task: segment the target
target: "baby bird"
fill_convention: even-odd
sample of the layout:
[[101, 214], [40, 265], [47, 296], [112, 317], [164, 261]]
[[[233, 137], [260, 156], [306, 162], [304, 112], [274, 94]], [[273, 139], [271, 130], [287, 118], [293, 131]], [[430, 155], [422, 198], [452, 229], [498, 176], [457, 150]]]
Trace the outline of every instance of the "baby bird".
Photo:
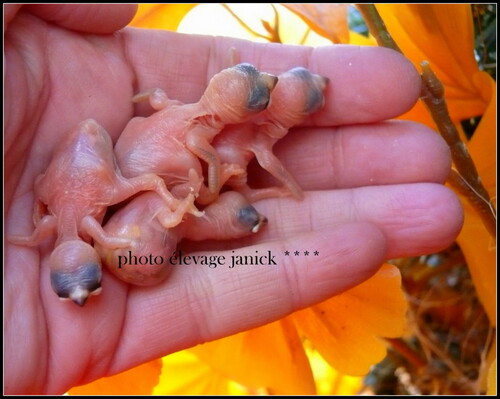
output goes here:
[[[198, 217], [187, 215], [184, 222], [171, 229], [164, 229], [155, 216], [162, 212], [163, 205], [160, 197], [154, 193], [145, 193], [136, 198], [112, 216], [104, 227], [105, 231], [112, 236], [120, 237], [130, 242], [128, 246], [114, 249], [96, 243], [96, 248], [108, 270], [123, 281], [136, 285], [146, 286], [159, 284], [171, 273], [173, 266], [168, 263], [168, 259], [176, 250], [177, 244], [184, 238], [194, 241], [200, 241], [208, 239], [226, 240], [240, 238], [256, 232], [267, 222], [266, 218], [257, 212], [255, 208], [249, 204], [241, 194], [229, 191], [221, 194], [216, 202], [212, 203], [204, 209], [204, 216]], [[134, 264], [123, 264], [122, 259], [138, 259]]]
[[[55, 153], [45, 173], [36, 178], [34, 191], [36, 202], [33, 216], [35, 229], [31, 236], [10, 236], [9, 241], [15, 244], [29, 246], [37, 246], [46, 238], [57, 233], [55, 247], [49, 259], [52, 288], [61, 299], [70, 299], [80, 306], [84, 305], [88, 297], [99, 293], [101, 289], [101, 261], [91, 244], [92, 240], [105, 247], [116, 248], [129, 245], [129, 241], [106, 233], [100, 226], [108, 206], [121, 202], [142, 191], [155, 191], [163, 206], [171, 213], [179, 206], [193, 203], [194, 195], [182, 202], [172, 196], [161, 178], [151, 173], [139, 175], [128, 179], [123, 177], [116, 165], [110, 136], [96, 121], [89, 119], [80, 123], [77, 128], [70, 132]], [[173, 225], [182, 221], [182, 214], [180, 219], [174, 221]]]
[[[325, 102], [324, 92], [329, 82], [328, 78], [315, 74], [302, 67], [297, 67], [279, 75], [278, 82], [271, 95], [271, 100], [267, 109], [254, 117], [250, 121], [240, 124], [227, 126], [213, 141], [213, 146], [219, 155], [221, 162], [238, 166], [246, 171], [248, 163], [255, 157], [260, 165], [282, 183], [284, 187], [274, 187], [256, 190], [251, 190], [247, 183], [247, 174], [243, 173], [229, 178], [226, 183], [232, 189], [243, 193], [251, 203], [264, 198], [285, 196], [290, 194], [297, 199], [303, 199], [303, 191], [272, 151], [273, 145], [287, 134], [290, 128], [305, 121], [308, 116], [322, 108]], [[196, 201], [203, 203], [203, 196]]]
[[125, 177], [131, 177], [146, 173], [154, 173], [162, 177], [169, 187], [182, 184], [186, 179], [188, 170], [194, 169], [199, 176], [203, 175], [201, 160], [208, 165], [208, 187], [202, 186], [200, 196], [206, 191], [215, 198], [221, 185], [220, 181], [243, 171], [229, 165], [225, 170], [222, 166], [217, 151], [210, 145], [213, 139], [226, 125], [244, 122], [267, 107], [271, 93], [277, 81], [276, 77], [259, 71], [251, 65], [243, 63], [223, 70], [211, 79], [202, 97], [197, 103], [185, 104], [175, 100], [170, 100], [160, 88], [135, 96], [136, 100], [148, 98], [152, 107], [159, 111], [146, 118], [140, 117], [133, 118], [126, 127], [116, 144], [115, 149], [118, 164]]

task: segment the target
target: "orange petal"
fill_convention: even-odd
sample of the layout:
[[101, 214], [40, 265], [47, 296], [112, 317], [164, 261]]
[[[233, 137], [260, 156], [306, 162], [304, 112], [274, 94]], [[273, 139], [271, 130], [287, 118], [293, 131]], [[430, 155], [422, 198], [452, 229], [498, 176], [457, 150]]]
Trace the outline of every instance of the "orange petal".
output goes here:
[[156, 359], [121, 373], [109, 377], [105, 377], [88, 384], [72, 388], [68, 393], [70, 395], [150, 395], [153, 391], [154, 387], [158, 384], [160, 372], [162, 367], [162, 363], [160, 359]]
[[472, 20], [470, 4], [429, 4], [423, 5], [409, 4], [379, 4], [377, 8], [389, 31], [405, 55], [418, 67], [421, 61], [428, 60], [433, 69], [446, 88], [446, 96], [451, 115], [453, 120], [461, 120], [482, 114], [486, 106], [478, 89], [474, 83], [473, 77], [479, 70], [474, 57]]
[[369, 37], [367, 37], [361, 34], [351, 31], [350, 30], [349, 39], [349, 44], [353, 45], [366, 46], [376, 46], [377, 44], [376, 40], [375, 39], [372, 35], [369, 35]]
[[195, 347], [190, 350], [215, 370], [244, 386], [254, 389], [265, 388], [267, 392], [274, 394], [315, 394], [315, 385], [309, 363], [300, 339], [292, 323], [287, 318], [276, 322], [257, 328]]
[[369, 370], [370, 366], [383, 359], [386, 353], [385, 345], [376, 337], [397, 337], [403, 334], [406, 323], [405, 315], [407, 306], [401, 287], [401, 279], [399, 270], [394, 266], [385, 263], [375, 275], [361, 284], [345, 292], [322, 303], [300, 311], [292, 315], [298, 328], [311, 341], [313, 345], [334, 368], [343, 373], [350, 375], [363, 375]]
[[349, 43], [349, 32], [347, 20], [347, 4], [282, 4], [287, 8], [298, 15], [311, 29], [320, 35], [329, 39], [334, 43]]
[[[487, 231], [478, 215], [465, 198], [461, 198], [465, 213], [464, 225], [457, 241], [464, 254], [478, 294], [492, 324], [496, 326], [496, 242]], [[469, 152], [475, 163], [482, 182], [492, 198], [496, 199], [496, 103], [495, 84], [490, 77], [491, 91], [491, 101], [481, 121], [468, 145]]]
[[158, 395], [214, 395], [247, 394], [248, 392], [243, 389], [238, 390], [236, 384], [214, 370], [207, 364], [201, 361], [192, 353], [186, 350], [163, 357], [163, 370], [161, 374], [159, 383], [155, 388], [153, 394]]
[[318, 352], [312, 348], [309, 341], [305, 341], [304, 345], [312, 367], [318, 395], [354, 395], [359, 394], [363, 387], [364, 376], [350, 376], [340, 373], [329, 365]]
[[409, 120], [417, 122], [424, 124], [437, 132], [437, 127], [428, 110], [423, 102], [419, 100], [413, 107], [413, 108], [408, 111], [396, 119]]
[[487, 393], [485, 394], [494, 396], [497, 394], [496, 383], [497, 374], [496, 373], [496, 359], [495, 359], [490, 367], [488, 371], [487, 386], [488, 384]]
[[180, 22], [183, 18], [196, 4], [139, 4], [137, 13], [129, 25], [131, 26], [144, 28], [157, 29], [176, 30]]
[[451, 86], [466, 87], [470, 84], [470, 78], [477, 70], [477, 65], [474, 56], [472, 19], [470, 5], [464, 4], [442, 5], [434, 4], [379, 4], [377, 8], [389, 31], [405, 55], [417, 64], [426, 59], [432, 64], [436, 71], [444, 72], [442, 79], [448, 79], [444, 83]]

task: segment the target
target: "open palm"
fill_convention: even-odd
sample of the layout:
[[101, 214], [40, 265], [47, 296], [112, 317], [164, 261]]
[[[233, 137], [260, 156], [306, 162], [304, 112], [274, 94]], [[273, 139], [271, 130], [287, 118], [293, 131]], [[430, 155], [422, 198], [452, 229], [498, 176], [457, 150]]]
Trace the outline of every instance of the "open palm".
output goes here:
[[[269, 219], [269, 225], [257, 235], [234, 242], [186, 244], [186, 250], [225, 256], [229, 265], [233, 252], [274, 254], [277, 265], [230, 267], [183, 266], [175, 269], [171, 277], [161, 286], [145, 288], [131, 287], [104, 272], [102, 295], [90, 299], [83, 309], [69, 302], [60, 302], [50, 286], [47, 260], [54, 242], [49, 240], [36, 249], [5, 244], [5, 384], [7, 393], [63, 393], [71, 387], [125, 369], [168, 353], [272, 321], [334, 295], [370, 277], [384, 259], [433, 252], [452, 243], [462, 223], [461, 207], [452, 192], [442, 186], [450, 167], [449, 151], [439, 136], [422, 125], [403, 121], [385, 121], [408, 110], [419, 96], [420, 80], [415, 70], [403, 57], [387, 49], [335, 46], [313, 49], [272, 44], [255, 44], [233, 39], [183, 35], [167, 32], [126, 29], [112, 34], [133, 16], [133, 6], [55, 5], [6, 8], [8, 26], [5, 35], [5, 187], [6, 235], [32, 233], [33, 182], [46, 169], [55, 147], [64, 135], [86, 118], [96, 119], [115, 139], [135, 114], [150, 112], [145, 104], [135, 108], [129, 99], [136, 91], [161, 86], [172, 98], [187, 102], [198, 101], [210, 77], [227, 66], [227, 49], [237, 47], [243, 61], [252, 63], [263, 71], [276, 74], [299, 65], [330, 78], [325, 108], [300, 128], [296, 128], [276, 146], [276, 153], [305, 190], [305, 200], [300, 202], [289, 198], [260, 201], [254, 206]], [[272, 184], [267, 175], [252, 165], [252, 184]], [[285, 256], [285, 251], [300, 251], [302, 256]]]

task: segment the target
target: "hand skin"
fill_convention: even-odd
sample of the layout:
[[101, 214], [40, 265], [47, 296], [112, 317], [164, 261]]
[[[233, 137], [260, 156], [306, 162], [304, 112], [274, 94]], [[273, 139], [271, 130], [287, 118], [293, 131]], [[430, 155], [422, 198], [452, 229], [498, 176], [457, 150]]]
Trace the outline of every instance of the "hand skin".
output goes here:
[[[152, 112], [145, 104], [135, 108], [129, 100], [134, 93], [153, 87], [163, 87], [171, 98], [187, 102], [198, 101], [210, 77], [227, 66], [227, 50], [234, 45], [240, 52], [242, 61], [253, 63], [260, 70], [277, 74], [299, 65], [330, 78], [325, 108], [277, 144], [275, 152], [306, 192], [302, 203], [289, 198], [260, 201], [254, 206], [270, 220], [268, 226], [253, 237], [228, 243], [207, 242], [191, 246], [201, 254], [231, 256], [231, 250], [252, 244], [245, 251], [276, 254], [277, 266], [217, 267], [179, 266], [163, 285], [145, 288], [128, 286], [106, 273], [103, 279], [103, 293], [80, 308], [69, 302], [60, 302], [50, 287], [47, 260], [53, 245], [53, 239], [36, 249], [5, 244], [4, 311], [5, 394], [61, 394], [73, 386], [116, 373], [162, 355], [257, 326], [262, 325], [340, 293], [370, 277], [385, 259], [435, 252], [451, 244], [462, 226], [462, 211], [456, 195], [442, 185], [450, 170], [450, 153], [440, 136], [425, 127], [409, 121], [384, 121], [408, 110], [418, 98], [420, 82], [417, 72], [402, 56], [388, 49], [335, 46], [313, 49], [272, 44], [254, 44], [236, 39], [193, 36], [128, 28], [110, 35], [130, 21], [136, 8], [130, 5], [6, 5], [4, 18], [8, 25], [5, 32], [5, 185], [6, 235], [32, 233], [33, 181], [47, 167], [54, 147], [67, 132], [85, 118], [95, 118], [116, 139], [132, 115]], [[284, 251], [320, 251], [315, 258], [283, 256]], [[254, 168], [251, 183], [268, 182], [268, 177]]]

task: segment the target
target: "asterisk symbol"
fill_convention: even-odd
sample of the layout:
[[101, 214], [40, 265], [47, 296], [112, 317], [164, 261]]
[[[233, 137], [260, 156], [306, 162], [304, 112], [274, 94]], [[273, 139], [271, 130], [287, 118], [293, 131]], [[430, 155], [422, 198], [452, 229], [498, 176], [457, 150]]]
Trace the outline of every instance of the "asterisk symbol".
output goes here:
[[285, 256], [289, 256], [290, 252], [287, 250], [284, 252]]
[[309, 256], [309, 251], [304, 251], [304, 255], [306, 256]]
[[314, 256], [318, 256], [319, 255], [319, 251], [315, 250], [317, 251], [314, 251]]
[[299, 254], [299, 251], [295, 251], [294, 254], [296, 256], [300, 255]]

